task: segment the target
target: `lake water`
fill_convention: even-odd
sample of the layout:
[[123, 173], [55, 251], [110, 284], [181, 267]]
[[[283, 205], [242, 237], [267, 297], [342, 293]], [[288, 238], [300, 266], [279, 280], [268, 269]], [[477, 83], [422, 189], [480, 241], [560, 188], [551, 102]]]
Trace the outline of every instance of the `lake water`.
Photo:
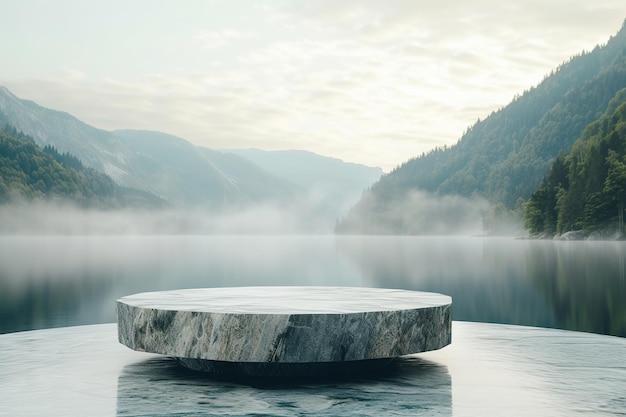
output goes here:
[[139, 292], [186, 288], [273, 285], [324, 285], [382, 287], [438, 292], [453, 296], [453, 320], [529, 325], [582, 331], [626, 337], [626, 242], [546, 241], [477, 237], [366, 237], [344, 236], [0, 236], [0, 333], [87, 324], [115, 322], [115, 300], [122, 296]]

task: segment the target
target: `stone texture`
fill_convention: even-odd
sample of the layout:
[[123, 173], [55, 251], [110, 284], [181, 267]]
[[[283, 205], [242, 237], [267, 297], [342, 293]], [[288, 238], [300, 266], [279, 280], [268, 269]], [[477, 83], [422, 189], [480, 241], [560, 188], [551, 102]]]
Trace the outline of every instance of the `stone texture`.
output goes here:
[[[366, 288], [326, 287], [241, 287], [232, 288], [196, 289], [137, 294], [119, 299], [117, 305], [119, 342], [135, 350], [156, 353], [180, 358], [181, 364], [195, 369], [217, 372], [221, 369], [235, 369], [228, 363], [242, 363], [247, 365], [234, 367], [246, 373], [268, 373], [268, 367], [262, 364], [302, 364], [343, 362], [391, 358], [409, 354], [439, 349], [451, 343], [451, 298], [444, 295], [411, 291]], [[306, 369], [301, 366], [290, 369]]]

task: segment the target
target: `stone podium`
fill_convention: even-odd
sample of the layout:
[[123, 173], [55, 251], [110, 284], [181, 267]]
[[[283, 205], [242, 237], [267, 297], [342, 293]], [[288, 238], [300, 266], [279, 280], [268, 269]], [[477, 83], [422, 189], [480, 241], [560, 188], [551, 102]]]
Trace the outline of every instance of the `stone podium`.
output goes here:
[[123, 297], [117, 300], [118, 339], [121, 343], [134, 350], [162, 354], [176, 358], [183, 366], [196, 370], [229, 375], [282, 376], [311, 376], [350, 372], [365, 365], [382, 364], [399, 356], [439, 349], [451, 343], [451, 298], [440, 294], [401, 290], [349, 287], [234, 287], [227, 288], [193, 289], [144, 293]]

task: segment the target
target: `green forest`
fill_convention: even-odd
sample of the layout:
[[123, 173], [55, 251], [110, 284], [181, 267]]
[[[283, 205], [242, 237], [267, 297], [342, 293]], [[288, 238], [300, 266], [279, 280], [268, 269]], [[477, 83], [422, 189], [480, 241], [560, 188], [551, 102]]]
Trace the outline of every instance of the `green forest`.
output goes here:
[[[509, 104], [469, 127], [455, 145], [436, 149], [408, 161], [380, 179], [336, 226], [337, 233], [365, 233], [420, 234], [420, 224], [409, 224], [404, 220], [385, 218], [394, 215], [399, 201], [405, 200], [407, 195], [417, 192], [426, 192], [438, 197], [455, 196], [486, 201], [491, 206], [484, 210], [483, 221], [486, 233], [498, 233], [497, 227], [516, 217], [521, 225], [524, 207], [536, 212], [535, 203], [525, 204], [537, 190], [555, 162], [561, 164], [583, 133], [593, 131], [590, 126], [603, 117], [609, 104], [626, 85], [626, 25], [605, 44], [575, 56], [547, 75], [541, 83], [517, 96]], [[553, 231], [559, 233], [580, 228], [597, 228], [600, 224], [585, 223], [574, 197], [560, 198], [561, 222], [545, 221], [547, 233], [555, 223]], [[617, 209], [611, 211], [614, 197], [609, 197], [609, 191], [593, 195], [594, 203], [587, 204], [588, 221], [606, 222]], [[543, 223], [536, 215], [530, 214], [525, 217], [533, 233], [542, 229]], [[604, 182], [603, 170], [583, 173], [597, 177], [588, 181]], [[614, 168], [611, 172], [612, 178], [618, 175]], [[575, 182], [571, 186], [577, 189], [580, 185]], [[546, 216], [553, 216], [548, 208]], [[419, 222], [419, 215], [412, 218]]]
[[532, 195], [526, 204], [524, 217], [525, 225], [530, 232], [536, 235], [547, 235], [562, 234], [569, 231], [581, 231], [585, 236], [592, 233], [624, 231], [623, 216], [626, 199], [626, 89], [619, 92], [609, 105], [607, 110], [601, 118], [586, 127], [582, 135], [574, 144], [569, 155], [559, 155], [541, 185]]
[[29, 137], [8, 126], [0, 131], [0, 204], [23, 200], [30, 201], [36, 200], [47, 201], [69, 201], [83, 207], [111, 208], [132, 205], [153, 207], [164, 203], [157, 198], [147, 193], [121, 187], [115, 184], [111, 178], [90, 168], [85, 167], [77, 158], [68, 153], [61, 154], [53, 147], [47, 146], [42, 149]]

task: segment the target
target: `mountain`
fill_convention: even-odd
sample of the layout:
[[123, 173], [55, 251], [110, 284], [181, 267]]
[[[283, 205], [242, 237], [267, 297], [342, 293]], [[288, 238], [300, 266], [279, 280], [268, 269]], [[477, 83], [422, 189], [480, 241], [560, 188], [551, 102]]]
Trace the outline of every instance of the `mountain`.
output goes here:
[[7, 123], [23, 133], [33, 138], [39, 146], [52, 145], [62, 153], [68, 152], [74, 155], [86, 165], [108, 175], [120, 184], [130, 186], [140, 185], [141, 180], [136, 180], [138, 174], [131, 169], [135, 164], [136, 158], [120, 139], [109, 132], [87, 125], [70, 114], [45, 108], [31, 101], [20, 99], [13, 94], [5, 87], [0, 87], [0, 121]]
[[304, 193], [313, 198], [316, 196], [323, 201], [324, 211], [336, 218], [344, 214], [359, 198], [364, 190], [378, 180], [383, 173], [381, 168], [352, 163], [347, 163], [339, 159], [319, 155], [311, 152], [300, 150], [289, 150], [269, 151], [257, 149], [223, 149], [225, 155], [234, 154], [245, 158], [274, 176], [288, 181], [297, 186], [301, 194]]
[[146, 191], [162, 198], [173, 206], [207, 206], [219, 208], [290, 197], [293, 193], [292, 186], [281, 180], [273, 177], [244, 159], [197, 147], [183, 139], [157, 132], [123, 130], [112, 132], [95, 128], [66, 113], [44, 108], [31, 101], [19, 99], [4, 87], [0, 87], [0, 121], [15, 127], [18, 131], [32, 137], [39, 146], [53, 145], [59, 152], [73, 154], [85, 165], [109, 176], [119, 185]]
[[[522, 204], [538, 187], [560, 152], [567, 153], [586, 127], [601, 116], [618, 91], [626, 87], [626, 25], [604, 45], [573, 57], [550, 74], [538, 85], [518, 96], [508, 105], [490, 114], [486, 119], [478, 121], [466, 131], [455, 145], [436, 149], [408, 161], [380, 179], [338, 225], [337, 231], [341, 233], [421, 233], [429, 230], [428, 217], [418, 213], [406, 213], [412, 208], [406, 204], [407, 196], [419, 200], [425, 196], [453, 196], [463, 199], [458, 202], [467, 206], [476, 214], [475, 206], [466, 202], [481, 200], [493, 207], [484, 222], [494, 213], [506, 214], [513, 210], [521, 210]], [[458, 210], [445, 219], [452, 220], [462, 214]]]
[[87, 168], [75, 157], [67, 153], [61, 154], [55, 148], [48, 145], [43, 149], [36, 145], [33, 139], [14, 130], [6, 129], [0, 132], [0, 203], [27, 200], [52, 201], [57, 200], [70, 201], [83, 207], [110, 208], [125, 206], [158, 207], [163, 206], [163, 201], [147, 193], [121, 187], [113, 182], [111, 178], [91, 168]]
[[140, 162], [151, 180], [150, 190], [158, 195], [166, 195], [173, 200], [183, 202], [187, 205], [201, 205], [210, 202], [217, 207], [237, 205], [266, 200], [278, 201], [291, 198], [296, 188], [287, 182], [269, 174], [246, 159], [233, 155], [228, 155], [206, 148], [196, 146], [181, 138], [160, 132], [133, 130], [117, 130], [112, 133], [124, 143], [135, 155], [139, 155]]
[[555, 234], [563, 234], [569, 231], [578, 231], [585, 236], [595, 232], [600, 238], [616, 232], [624, 233], [624, 206], [626, 202], [626, 88], [619, 91], [609, 105], [605, 113], [596, 121], [587, 126], [580, 138], [573, 144], [571, 153], [559, 155], [540, 187], [534, 192], [526, 204], [524, 216], [526, 226], [531, 233], [550, 237]]
[[378, 167], [371, 167], [359, 164], [345, 162], [339, 159], [319, 155], [312, 152], [300, 150], [287, 150], [271, 151], [256, 149], [223, 149], [222, 152], [238, 155], [244, 157], [275, 176], [282, 178], [288, 178], [294, 183], [306, 188], [334, 184], [339, 188], [357, 188], [361, 190], [372, 184], [379, 179], [382, 174], [382, 169]]
[[174, 207], [209, 207], [218, 209], [241, 208], [261, 203], [269, 203], [286, 207], [306, 207], [306, 212], [331, 217], [333, 221], [358, 199], [363, 189], [380, 177], [382, 170], [349, 163], [303, 151], [267, 152], [255, 150], [222, 152], [194, 145], [182, 138], [159, 132], [143, 130], [127, 130], [107, 131], [95, 128], [66, 113], [44, 108], [31, 101], [18, 98], [4, 87], [0, 87], [0, 122], [13, 126], [20, 132], [29, 136], [41, 147], [52, 146], [62, 154], [69, 153], [75, 156], [86, 166], [109, 176], [119, 185], [147, 192], [158, 196]]

